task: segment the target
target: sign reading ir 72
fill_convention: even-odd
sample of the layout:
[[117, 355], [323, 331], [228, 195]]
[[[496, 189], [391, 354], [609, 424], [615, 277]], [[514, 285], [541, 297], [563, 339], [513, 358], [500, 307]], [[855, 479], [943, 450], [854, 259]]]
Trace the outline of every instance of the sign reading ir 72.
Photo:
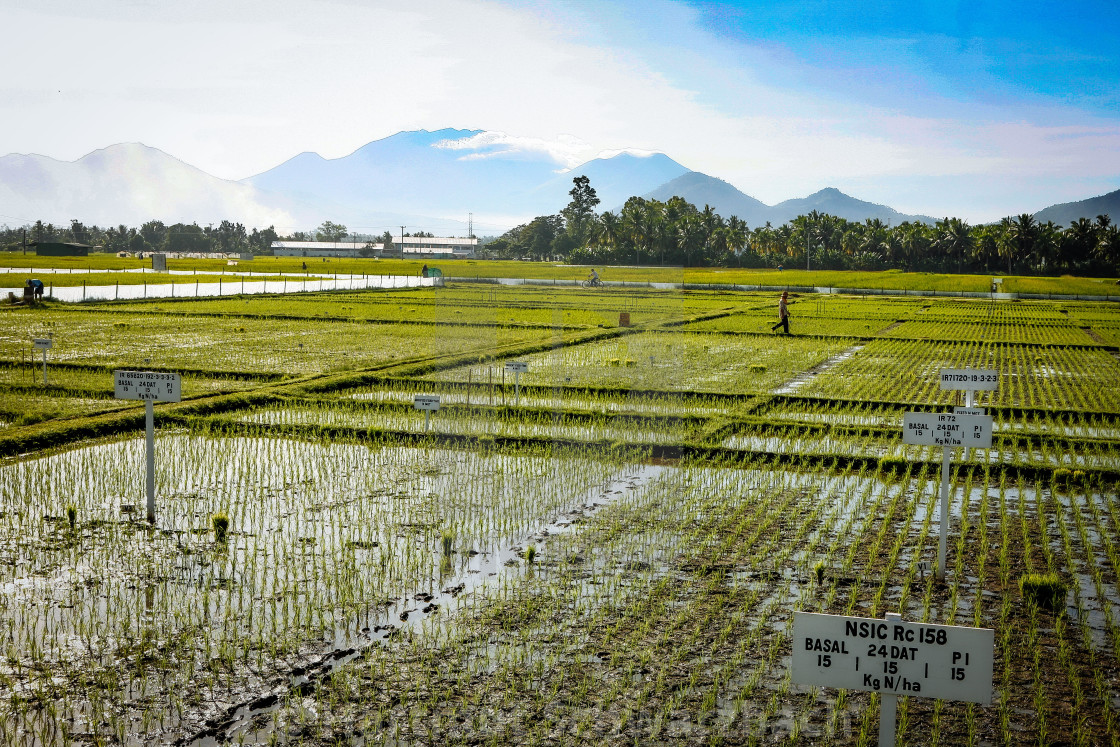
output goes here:
[[979, 448], [991, 448], [992, 436], [992, 416], [951, 413], [931, 413], [911, 412], [904, 415], [903, 441], [907, 444], [950, 447], [959, 446]]

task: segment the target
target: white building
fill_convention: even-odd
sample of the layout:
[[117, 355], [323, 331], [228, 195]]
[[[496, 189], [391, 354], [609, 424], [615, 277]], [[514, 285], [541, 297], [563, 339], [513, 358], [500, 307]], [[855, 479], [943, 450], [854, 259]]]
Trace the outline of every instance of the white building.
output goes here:
[[[360, 256], [359, 252], [367, 247], [368, 242], [329, 242], [307, 241], [275, 241], [270, 245], [274, 256], [334, 257], [356, 257]], [[373, 249], [373, 256], [381, 256], [383, 245], [378, 242], [371, 245]]]
[[385, 252], [383, 243], [355, 242], [279, 241], [272, 242], [271, 246], [274, 256], [335, 257], [358, 257], [368, 246], [372, 251], [372, 256], [398, 256], [429, 259], [446, 258], [474, 258], [479, 242], [478, 238], [434, 237], [422, 237], [406, 236], [403, 240], [397, 235], [391, 239], [397, 251]]

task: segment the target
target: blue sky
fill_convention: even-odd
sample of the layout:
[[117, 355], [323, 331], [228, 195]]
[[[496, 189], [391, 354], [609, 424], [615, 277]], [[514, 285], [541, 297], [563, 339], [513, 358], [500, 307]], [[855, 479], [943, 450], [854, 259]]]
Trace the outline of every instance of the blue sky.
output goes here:
[[38, 153], [69, 161], [112, 143], [142, 141], [220, 177], [236, 179], [258, 173], [304, 150], [336, 158], [401, 130], [452, 127], [490, 131], [490, 141], [553, 154], [559, 169], [617, 150], [662, 151], [689, 168], [719, 177], [768, 204], [830, 187], [907, 212], [985, 221], [1120, 189], [1120, 9], [1108, 3], [974, 2], [769, 2], [410, 0], [253, 0], [168, 3], [157, 0], [0, 0], [0, 23], [22, 31], [5, 39], [6, 64], [0, 82], [0, 152]]

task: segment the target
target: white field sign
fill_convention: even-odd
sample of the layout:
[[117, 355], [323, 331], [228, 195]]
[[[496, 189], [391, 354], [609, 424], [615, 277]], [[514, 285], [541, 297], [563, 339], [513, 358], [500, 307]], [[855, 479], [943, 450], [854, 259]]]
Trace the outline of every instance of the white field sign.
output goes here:
[[426, 411], [438, 411], [440, 406], [440, 395], [418, 394], [414, 396], [414, 409]]
[[527, 373], [528, 369], [528, 363], [524, 361], [507, 361], [505, 364], [505, 371], [515, 374], [515, 406], [519, 404], [519, 378], [521, 373]]
[[999, 380], [999, 374], [997, 370], [991, 369], [940, 369], [940, 390], [993, 391], [998, 388]]
[[984, 415], [967, 415], [955, 413], [924, 413], [913, 412], [904, 414], [903, 443], [914, 445], [942, 446], [942, 458], [937, 579], [945, 579], [949, 516], [949, 482], [951, 455], [956, 446], [990, 448], [992, 441], [992, 417]]
[[42, 350], [43, 364], [43, 383], [44, 387], [48, 385], [47, 368], [47, 351], [53, 347], [53, 339], [49, 338], [33, 338], [33, 350]]
[[122, 370], [114, 370], [115, 397], [120, 399], [172, 402], [181, 402], [181, 376], [176, 373], [154, 372]]
[[440, 396], [432, 394], [418, 394], [414, 396], [414, 409], [424, 411], [425, 415], [425, 432], [428, 433], [430, 426], [430, 421], [432, 412], [438, 411], [440, 406]]
[[904, 415], [903, 440], [905, 444], [939, 446], [950, 448], [958, 446], [981, 448], [990, 448], [992, 440], [992, 417], [984, 415], [967, 415], [955, 413], [933, 413], [909, 412]]
[[120, 399], [145, 401], [146, 441], [146, 510], [148, 523], [154, 524], [156, 519], [155, 486], [154, 417], [154, 401], [177, 402], [181, 401], [181, 375], [173, 373], [144, 371], [114, 370], [115, 397]]
[[906, 695], [971, 702], [986, 705], [991, 703], [994, 650], [994, 630], [988, 629], [799, 612], [795, 612], [792, 663], [792, 681], [799, 684], [861, 690], [893, 695]]

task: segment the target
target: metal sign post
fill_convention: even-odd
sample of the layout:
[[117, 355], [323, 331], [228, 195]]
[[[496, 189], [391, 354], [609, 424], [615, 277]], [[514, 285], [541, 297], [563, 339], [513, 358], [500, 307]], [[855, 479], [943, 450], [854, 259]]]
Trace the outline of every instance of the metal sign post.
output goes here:
[[879, 747], [890, 747], [894, 742], [897, 696], [904, 695], [971, 702], [987, 705], [991, 703], [994, 654], [994, 630], [903, 621], [899, 614], [886, 614], [886, 620], [800, 612], [795, 612], [792, 657], [792, 682], [799, 684], [861, 690], [881, 693]]
[[439, 410], [440, 404], [440, 396], [431, 394], [418, 394], [414, 396], [414, 409], [425, 411], [425, 434], [429, 431], [431, 413]]
[[181, 376], [175, 373], [114, 370], [114, 385], [116, 399], [141, 400], [145, 401], [146, 426], [146, 510], [148, 523], [155, 524], [155, 473], [154, 438], [154, 401], [173, 402], [181, 401]]
[[505, 364], [505, 371], [514, 373], [515, 377], [515, 406], [519, 405], [519, 377], [521, 373], [529, 371], [527, 362], [521, 361], [507, 361]]
[[[965, 392], [965, 408], [955, 408], [955, 411], [964, 414], [971, 414], [984, 415], [983, 409], [973, 408], [976, 391], [994, 391], [998, 388], [999, 378], [998, 371], [993, 369], [964, 369], [940, 369], [940, 390], [956, 390]], [[970, 447], [966, 446], [964, 450], [963, 460], [967, 462], [970, 458]]]
[[33, 338], [33, 349], [42, 351], [43, 369], [43, 384], [45, 388], [48, 385], [47, 370], [47, 351], [53, 347], [53, 339], [47, 338]]
[[945, 562], [947, 547], [949, 476], [952, 451], [958, 446], [981, 448], [990, 448], [992, 439], [992, 420], [991, 416], [967, 415], [952, 413], [931, 413], [911, 412], [904, 415], [903, 440], [905, 444], [939, 446], [943, 449], [940, 501], [938, 565], [937, 578], [943, 580], [945, 576]]

